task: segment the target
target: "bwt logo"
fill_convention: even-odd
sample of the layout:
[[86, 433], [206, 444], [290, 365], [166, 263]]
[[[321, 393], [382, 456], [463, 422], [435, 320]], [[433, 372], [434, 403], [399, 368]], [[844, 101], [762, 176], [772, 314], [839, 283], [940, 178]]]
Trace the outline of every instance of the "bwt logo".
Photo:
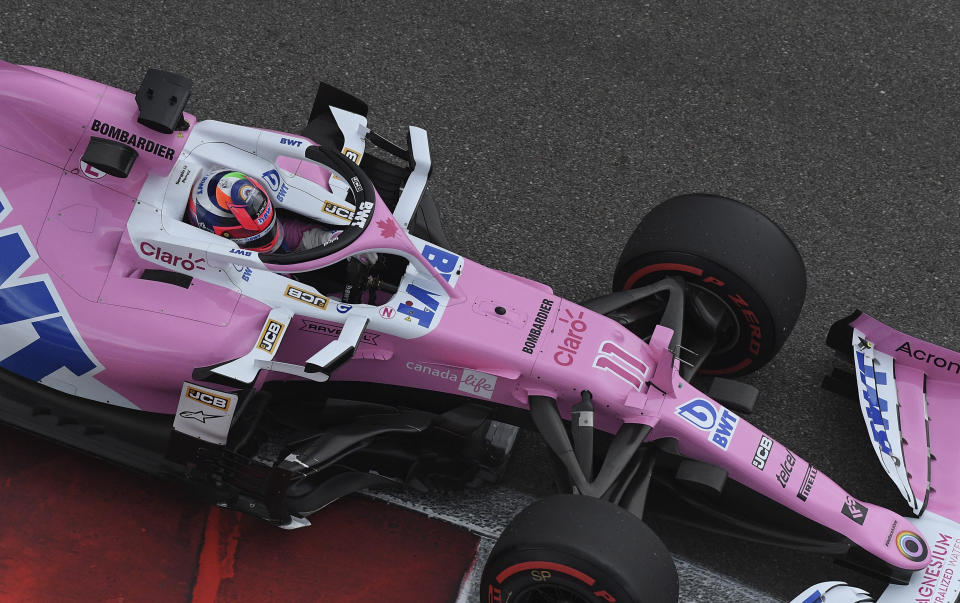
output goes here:
[[736, 415], [727, 409], [723, 409], [719, 417], [717, 410], [712, 403], [703, 399], [696, 399], [682, 405], [676, 409], [676, 414], [703, 431], [710, 432], [710, 441], [722, 449], [727, 450], [732, 439], [739, 419]]
[[281, 180], [278, 171], [274, 168], [263, 173], [262, 177], [266, 182], [269, 188], [275, 192], [280, 190], [281, 184]]
[[253, 275], [253, 270], [250, 268], [245, 266], [234, 264], [233, 266], [236, 271], [241, 275], [242, 280], [249, 283]]
[[294, 147], [300, 147], [304, 143], [300, 140], [283, 137], [280, 141], [281, 145], [286, 145]]
[[880, 398], [876, 389], [867, 380], [872, 378], [877, 385], [887, 385], [887, 373], [875, 370], [872, 364], [868, 365], [864, 354], [860, 351], [855, 352], [860, 381], [863, 386], [862, 394], [867, 404], [865, 413], [870, 423], [872, 437], [883, 453], [890, 455], [892, 451], [887, 432], [889, 428], [889, 422], [884, 416], [888, 411], [888, 401]]
[[[21, 329], [13, 338], [21, 340], [22, 346], [3, 346], [9, 353], [0, 360], [0, 367], [34, 381], [39, 381], [64, 368], [77, 377], [83, 376], [101, 367], [87, 350], [78, 332], [72, 323], [48, 275], [21, 276], [38, 256], [22, 226], [15, 226], [0, 232], [0, 327], [26, 320], [36, 333], [36, 339], [26, 336]], [[11, 212], [13, 208], [0, 189], [0, 223]], [[5, 340], [12, 335], [4, 333], [1, 338]]]
[[423, 247], [422, 255], [433, 268], [437, 270], [441, 277], [450, 282], [460, 258], [458, 255], [437, 247], [428, 244]]
[[409, 295], [419, 301], [422, 307], [418, 307], [412, 300], [408, 300], [397, 307], [397, 312], [407, 316], [406, 320], [416, 319], [417, 324], [422, 327], [429, 328], [440, 304], [439, 298], [441, 294], [432, 292], [413, 284], [408, 284], [405, 291]]
[[366, 226], [369, 217], [374, 208], [374, 203], [365, 201], [361, 202], [354, 215], [352, 226], [362, 228]]
[[262, 173], [262, 177], [266, 182], [268, 186], [276, 195], [277, 202], [282, 204], [288, 191], [288, 187], [282, 180], [277, 169], [272, 169]]

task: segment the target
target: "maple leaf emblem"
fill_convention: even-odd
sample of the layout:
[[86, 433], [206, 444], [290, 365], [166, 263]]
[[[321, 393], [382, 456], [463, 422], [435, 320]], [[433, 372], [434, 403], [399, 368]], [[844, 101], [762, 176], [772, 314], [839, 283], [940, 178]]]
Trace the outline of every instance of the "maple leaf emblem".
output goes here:
[[399, 229], [395, 221], [387, 219], [386, 219], [376, 221], [376, 225], [380, 228], [382, 236], [386, 238], [391, 238], [395, 237]]

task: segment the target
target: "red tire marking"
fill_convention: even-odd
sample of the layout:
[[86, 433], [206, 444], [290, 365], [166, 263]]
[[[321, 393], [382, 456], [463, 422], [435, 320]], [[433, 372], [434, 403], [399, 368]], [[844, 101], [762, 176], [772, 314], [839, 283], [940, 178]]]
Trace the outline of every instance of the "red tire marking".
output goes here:
[[[628, 290], [641, 278], [653, 272], [671, 270], [685, 272], [699, 276], [703, 276], [703, 270], [698, 268], [682, 264], [670, 263], [661, 263], [648, 266], [641, 269], [632, 274], [627, 280], [623, 289]], [[727, 368], [721, 369], [701, 369], [697, 372], [704, 375], [723, 375], [737, 372], [749, 366], [754, 360], [750, 358], [746, 358], [737, 364]], [[741, 296], [740, 301], [746, 303]]]
[[754, 360], [750, 358], [746, 358], [737, 364], [727, 368], [721, 369], [701, 369], [698, 373], [706, 375], [722, 375], [736, 372], [750, 365]]
[[703, 276], [703, 270], [698, 268], [682, 264], [674, 263], [659, 263], [642, 268], [631, 275], [627, 280], [624, 286], [624, 290], [630, 289], [638, 280], [650, 273], [661, 271], [677, 271], [689, 273], [698, 276]]
[[562, 564], [547, 562], [530, 561], [516, 564], [502, 571], [496, 578], [497, 582], [502, 584], [504, 580], [517, 573], [532, 569], [547, 569], [566, 574], [583, 582], [589, 586], [593, 586], [596, 581], [591, 577], [579, 571]]

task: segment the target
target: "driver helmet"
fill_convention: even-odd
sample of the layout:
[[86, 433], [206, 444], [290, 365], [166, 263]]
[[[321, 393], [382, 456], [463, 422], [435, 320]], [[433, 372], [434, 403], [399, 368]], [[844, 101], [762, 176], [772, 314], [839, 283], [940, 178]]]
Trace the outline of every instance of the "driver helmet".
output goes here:
[[241, 248], [259, 252], [272, 252], [279, 248], [283, 239], [282, 227], [267, 191], [257, 180], [241, 172], [222, 169], [200, 175], [192, 190], [188, 206], [189, 220], [194, 226], [232, 240]]

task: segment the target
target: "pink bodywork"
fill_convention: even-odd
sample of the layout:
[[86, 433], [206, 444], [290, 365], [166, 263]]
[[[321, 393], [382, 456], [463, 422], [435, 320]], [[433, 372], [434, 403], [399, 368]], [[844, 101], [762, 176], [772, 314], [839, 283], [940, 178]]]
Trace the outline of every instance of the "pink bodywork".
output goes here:
[[923, 501], [923, 495], [931, 485], [926, 503], [926, 509], [954, 521], [960, 522], [960, 483], [955, 474], [958, 459], [953, 428], [960, 420], [960, 353], [950, 350], [900, 332], [865, 314], [861, 314], [850, 324], [864, 333], [877, 349], [893, 357], [895, 364], [895, 382], [899, 405], [898, 414], [900, 423], [905, 463], [911, 488]]
[[[138, 278], [143, 269], [157, 267], [136, 256], [125, 226], [148, 173], [169, 173], [191, 130], [166, 136], [138, 125], [133, 95], [106, 86], [54, 72], [0, 63], [0, 162], [0, 185], [13, 209], [0, 228], [21, 225], [41, 257], [28, 268], [25, 276], [48, 274], [88, 348], [104, 368], [95, 378], [146, 411], [171, 414], [177, 409], [181, 387], [195, 369], [241, 357], [252, 348], [269, 311], [267, 306], [240, 293], [195, 279], [188, 289]], [[857, 520], [841, 512], [851, 499], [838, 485], [781, 445], [773, 441], [763, 470], [753, 464], [763, 433], [678, 377], [678, 363], [666, 348], [672, 333], [660, 327], [648, 345], [617, 322], [553, 295], [550, 287], [466, 261], [454, 288], [438, 280], [453, 295], [437, 327], [414, 340], [368, 331], [353, 358], [333, 374], [334, 380], [384, 383], [433, 390], [525, 409], [530, 395], [556, 397], [561, 414], [567, 419], [582, 390], [593, 392], [598, 428], [615, 433], [624, 422], [652, 425], [651, 438], [676, 438], [681, 454], [725, 468], [730, 477], [847, 537], [890, 564], [909, 569], [923, 568], [928, 560], [909, 561], [889, 541], [893, 523], [910, 530], [910, 521], [886, 509], [862, 502]], [[80, 161], [94, 120], [114, 125], [173, 149], [174, 160], [143, 152], [129, 178], [90, 179], [80, 173]], [[338, 333], [339, 324], [295, 316], [275, 359], [301, 365]], [[316, 262], [317, 266], [331, 264], [361, 248], [397, 249], [417, 256], [419, 252], [378, 197], [371, 224], [352, 248]], [[324, 185], [330, 172], [306, 160], [280, 165]], [[259, 381], [291, 378], [272, 372]]]

